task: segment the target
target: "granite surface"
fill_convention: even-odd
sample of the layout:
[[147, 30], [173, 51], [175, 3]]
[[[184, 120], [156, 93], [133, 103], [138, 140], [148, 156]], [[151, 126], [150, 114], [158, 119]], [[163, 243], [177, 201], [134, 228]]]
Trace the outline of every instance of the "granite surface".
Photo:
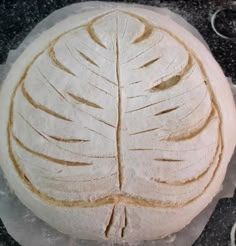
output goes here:
[[[125, 2], [147, 4], [157, 6], [167, 7], [173, 11], [183, 16], [193, 25], [198, 29], [208, 44], [213, 54], [222, 67], [226, 75], [232, 78], [233, 82], [236, 83], [236, 43], [219, 37], [215, 34], [211, 27], [210, 20], [211, 16], [217, 9], [223, 5], [227, 5], [228, 1], [199, 0], [185, 1], [181, 0], [177, 1], [165, 0], [143, 0], [133, 1], [126, 0], [121, 2]], [[6, 60], [9, 50], [17, 48], [26, 36], [34, 27], [38, 22], [55, 10], [70, 4], [81, 1], [69, 0], [0, 0], [0, 64], [3, 64]], [[224, 199], [220, 200], [215, 210], [203, 232], [193, 246], [230, 246], [230, 231], [232, 226], [236, 221], [236, 193], [232, 199]], [[8, 234], [0, 219], [0, 246], [15, 246], [19, 245]], [[182, 245], [189, 246], [191, 245]]]

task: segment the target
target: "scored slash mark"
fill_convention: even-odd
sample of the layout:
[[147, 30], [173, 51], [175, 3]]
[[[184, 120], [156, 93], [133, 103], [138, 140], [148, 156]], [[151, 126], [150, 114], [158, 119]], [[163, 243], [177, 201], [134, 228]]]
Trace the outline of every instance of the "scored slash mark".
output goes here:
[[20, 113], [18, 111], [18, 113], [22, 119], [26, 122], [29, 127], [33, 129], [33, 130], [47, 141], [49, 140], [40, 132], [34, 127], [29, 123], [30, 122], [26, 120], [24, 116]]
[[95, 67], [99, 67], [97, 63], [90, 58], [82, 52], [80, 51], [78, 51], [81, 56], [88, 62], [91, 64], [97, 66]]
[[121, 234], [121, 238], [124, 238], [125, 234], [125, 230], [127, 226], [128, 222], [127, 217], [127, 210], [125, 206], [124, 208], [124, 217], [125, 215], [124, 222], [124, 226], [122, 227]]
[[69, 74], [73, 75], [73, 76], [77, 77], [73, 72], [62, 64], [56, 57], [56, 55], [54, 50], [54, 46], [55, 42], [54, 44], [55, 40], [48, 49], [48, 55], [51, 59], [51, 60], [55, 66], [61, 70], [62, 70], [68, 73]]
[[30, 96], [25, 87], [25, 86], [24, 82], [21, 87], [21, 90], [23, 95], [31, 105], [37, 109], [38, 109], [47, 113], [48, 114], [49, 114], [57, 118], [67, 121], [72, 121], [72, 120], [65, 117], [53, 111], [38, 103], [34, 101], [34, 99]]
[[110, 93], [106, 91], [103, 89], [99, 88], [99, 87], [94, 85], [94, 84], [88, 82], [88, 84], [89, 84], [93, 87], [100, 91], [101, 91], [110, 96], [114, 98], [114, 96]]
[[23, 144], [24, 143], [12, 133], [13, 138], [19, 146], [28, 152], [41, 158], [55, 163], [58, 164], [66, 166], [85, 166], [92, 165], [92, 163], [81, 162], [75, 161], [69, 161], [55, 158], [39, 152], [32, 149]]
[[104, 135], [97, 131], [89, 128], [87, 127], [84, 128], [99, 135], [107, 139], [108, 139], [108, 140], [113, 142], [113, 140]]
[[147, 39], [151, 36], [153, 32], [153, 28], [144, 18], [133, 13], [125, 12], [126, 13], [131, 16], [135, 18], [141, 22], [144, 26], [144, 30], [143, 33], [142, 33], [137, 37], [135, 39], [132, 43], [135, 44], [139, 43]]
[[158, 158], [153, 159], [156, 161], [165, 162], [181, 162], [184, 160], [174, 159], [170, 159], [162, 158], [160, 159]]
[[177, 152], [175, 153], [181, 152], [185, 152], [192, 151], [201, 150], [205, 148], [209, 148], [210, 146], [218, 144], [216, 143], [218, 142], [213, 142], [213, 143], [203, 146], [199, 148], [188, 149], [178, 150], [169, 149], [155, 148], [133, 148], [128, 150], [131, 151], [158, 151], [173, 152]]
[[57, 141], [62, 142], [72, 143], [81, 142], [90, 142], [90, 140], [78, 139], [74, 139], [70, 138], [72, 139], [58, 137], [50, 135], [47, 136]]
[[179, 106], [165, 110], [162, 111], [154, 115], [157, 116], [169, 113], [179, 108]]
[[147, 62], [141, 66], [140, 65], [139, 69], [146, 68], [150, 66], [154, 63], [160, 59], [160, 57], [158, 57], [156, 58], [151, 60]]
[[147, 97], [147, 95], [139, 95], [135, 96], [127, 97], [127, 99], [132, 99], [136, 98]]
[[122, 90], [120, 78], [120, 67], [119, 46], [118, 27], [118, 17], [116, 17], [116, 29], [117, 27], [116, 34], [116, 78], [118, 87], [117, 92], [118, 92], [117, 105], [118, 105], [117, 110], [117, 116], [116, 135], [116, 150], [117, 156], [118, 176], [118, 180], [119, 188], [121, 191], [122, 185], [122, 175], [121, 156], [121, 133], [122, 119], [121, 115], [122, 109], [122, 94], [121, 96]]
[[102, 107], [95, 103], [83, 98], [79, 96], [77, 96], [69, 92], [66, 93], [72, 97], [72, 98], [78, 102], [87, 106], [99, 109], [103, 109]]
[[[116, 205], [114, 205], [109, 216], [108, 222], [104, 231], [105, 236], [106, 238], [110, 238], [114, 237], [114, 232], [117, 236], [117, 233], [119, 233], [121, 238], [124, 238], [125, 236], [125, 230], [128, 224], [127, 214], [127, 210], [125, 206], [123, 208], [123, 211], [121, 210], [122, 208], [116, 207]], [[119, 224], [116, 222], [118, 222], [119, 219]], [[117, 224], [118, 224], [118, 228], [117, 229]], [[115, 228], [115, 232], [114, 229], [111, 228]]]
[[[152, 92], [156, 92], [161, 90], [165, 90], [170, 88], [174, 86], [180, 82], [178, 81], [182, 81], [181, 80], [188, 72], [192, 67], [192, 63], [193, 63], [191, 55], [189, 53], [188, 57], [188, 61], [186, 65], [178, 74], [171, 77], [154, 86], [149, 90]], [[160, 79], [156, 80], [158, 81], [156, 81], [152, 83], [157, 83]]]
[[131, 135], [136, 135], [149, 132], [155, 131], [161, 128], [151, 128], [153, 129], [149, 129], [137, 132], [130, 134]]
[[139, 80], [134, 82], [133, 82], [128, 85], [130, 85], [137, 84], [144, 81], [140, 80]]
[[146, 105], [137, 109], [131, 110], [124, 113], [131, 113], [136, 112], [143, 109], [153, 106], [160, 103], [160, 101], [157, 102], [153, 103], [152, 103], [148, 105]]
[[108, 222], [108, 223], [104, 232], [106, 238], [108, 238], [108, 235], [110, 231], [112, 224], [113, 226], [114, 218], [115, 206], [113, 206], [109, 221]]
[[207, 92], [208, 92], [206, 88], [205, 91], [205, 92], [199, 103], [188, 113], [184, 116], [181, 120], [185, 119], [199, 108], [203, 102], [207, 97]]
[[37, 69], [40, 74], [44, 79], [44, 80], [48, 82], [48, 83], [56, 92], [59, 96], [66, 100], [66, 99], [62, 93], [53, 85], [41, 71], [37, 66]]
[[159, 91], [160, 90], [164, 90], [169, 88], [175, 85], [180, 81], [181, 77], [180, 75], [176, 75], [166, 80], [155, 86], [150, 89], [151, 92]]
[[113, 127], [111, 128], [115, 128], [115, 126], [103, 120], [97, 118], [95, 119], [102, 123], [107, 125], [108, 126]]
[[121, 37], [123, 39], [125, 35], [126, 30], [128, 25], [128, 18], [126, 18], [125, 25], [124, 24], [124, 29], [123, 33]]

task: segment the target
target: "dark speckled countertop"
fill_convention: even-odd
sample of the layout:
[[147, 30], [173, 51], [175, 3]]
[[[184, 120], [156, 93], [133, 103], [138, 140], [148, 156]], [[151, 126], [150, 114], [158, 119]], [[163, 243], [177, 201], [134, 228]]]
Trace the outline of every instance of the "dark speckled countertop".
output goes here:
[[[36, 24], [48, 15], [55, 10], [70, 4], [81, 1], [69, 0], [0, 0], [0, 64], [3, 64], [6, 60], [9, 50], [17, 48], [29, 32], [33, 29]], [[236, 44], [231, 41], [225, 40], [217, 36], [213, 31], [211, 27], [210, 20], [211, 15], [221, 6], [227, 4], [227, 1], [199, 0], [185, 1], [181, 0], [177, 1], [165, 0], [166, 1], [156, 0], [146, 0], [128, 1], [121, 1], [124, 2], [136, 3], [167, 7], [177, 13], [182, 15], [193, 25], [198, 29], [208, 44], [213, 54], [222, 67], [226, 75], [232, 77], [234, 83], [236, 83]], [[236, 192], [233, 198], [220, 200], [213, 214], [201, 235], [193, 246], [230, 246], [230, 231], [233, 224], [236, 220]], [[6, 230], [0, 219], [0, 246], [14, 246], [19, 245], [7, 234]], [[191, 245], [182, 245], [189, 246]]]

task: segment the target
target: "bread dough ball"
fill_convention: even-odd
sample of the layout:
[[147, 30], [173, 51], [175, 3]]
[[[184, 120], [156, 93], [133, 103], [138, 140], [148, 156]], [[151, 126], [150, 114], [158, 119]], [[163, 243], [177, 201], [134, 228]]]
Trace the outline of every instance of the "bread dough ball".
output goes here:
[[2, 87], [0, 99], [0, 164], [11, 188], [22, 202], [40, 218], [61, 232], [83, 239], [120, 241], [135, 241], [162, 238], [183, 228], [210, 203], [221, 185], [236, 142], [236, 114], [235, 107], [229, 86], [223, 72], [210, 53], [197, 39], [184, 29], [166, 17], [145, 9], [128, 7], [83, 12], [82, 14], [69, 17], [42, 34], [25, 50], [12, 67]]

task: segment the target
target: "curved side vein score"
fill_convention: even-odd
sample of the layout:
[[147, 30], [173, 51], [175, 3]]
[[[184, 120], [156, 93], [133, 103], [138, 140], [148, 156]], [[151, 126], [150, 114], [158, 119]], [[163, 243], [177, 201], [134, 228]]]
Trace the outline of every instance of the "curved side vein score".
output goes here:
[[57, 40], [55, 40], [55, 41], [51, 43], [48, 49], [48, 55], [55, 66], [61, 70], [74, 76], [77, 77], [72, 71], [61, 63], [57, 58], [54, 50], [54, 46]]
[[190, 130], [190, 131], [183, 134], [182, 134], [175, 136], [170, 136], [166, 138], [161, 139], [161, 141], [175, 141], [173, 142], [188, 140], [193, 138], [203, 131], [208, 125], [211, 121], [216, 116], [216, 112], [214, 104], [212, 102], [212, 107], [211, 111], [209, 115], [205, 121], [202, 126], [195, 128], [197, 129]]
[[99, 109], [104, 109], [99, 105], [86, 99], [79, 96], [72, 94], [74, 93], [67, 92], [67, 94], [69, 94], [72, 98], [78, 102], [87, 106]]
[[[163, 81], [157, 85], [153, 86], [150, 90], [150, 92], [154, 92], [162, 90], [165, 90], [170, 88], [176, 85], [188, 72], [191, 69], [192, 65], [192, 60], [191, 55], [189, 55], [188, 62], [185, 67], [184, 67], [182, 71], [181, 71], [176, 75], [175, 75], [168, 79]], [[158, 81], [154, 82], [155, 83]]]
[[23, 95], [26, 99], [33, 107], [42, 111], [46, 112], [46, 113], [51, 115], [62, 120], [68, 121], [72, 121], [72, 120], [65, 117], [53, 111], [38, 103], [34, 101], [34, 99], [30, 96], [25, 87], [24, 81], [21, 86], [21, 90]]
[[76, 162], [64, 160], [58, 159], [44, 154], [36, 151], [28, 147], [18, 138], [13, 134], [12, 133], [13, 138], [20, 147], [32, 154], [49, 161], [59, 164], [67, 166], [83, 166], [92, 165], [92, 163], [80, 162]]
[[99, 16], [95, 18], [91, 21], [88, 24], [86, 28], [89, 35], [92, 40], [96, 43], [103, 48], [107, 49], [106, 48], [108, 47], [105, 46], [97, 35], [94, 29], [94, 27], [93, 27], [96, 22], [103, 17], [109, 14], [110, 12], [107, 13], [101, 16]]
[[122, 11], [125, 13], [132, 17], [133, 17], [137, 20], [142, 24], [144, 25], [144, 31], [137, 37], [132, 41], [132, 44], [137, 44], [147, 39], [151, 36], [153, 32], [153, 28], [152, 25], [149, 24], [144, 18], [133, 13]]

